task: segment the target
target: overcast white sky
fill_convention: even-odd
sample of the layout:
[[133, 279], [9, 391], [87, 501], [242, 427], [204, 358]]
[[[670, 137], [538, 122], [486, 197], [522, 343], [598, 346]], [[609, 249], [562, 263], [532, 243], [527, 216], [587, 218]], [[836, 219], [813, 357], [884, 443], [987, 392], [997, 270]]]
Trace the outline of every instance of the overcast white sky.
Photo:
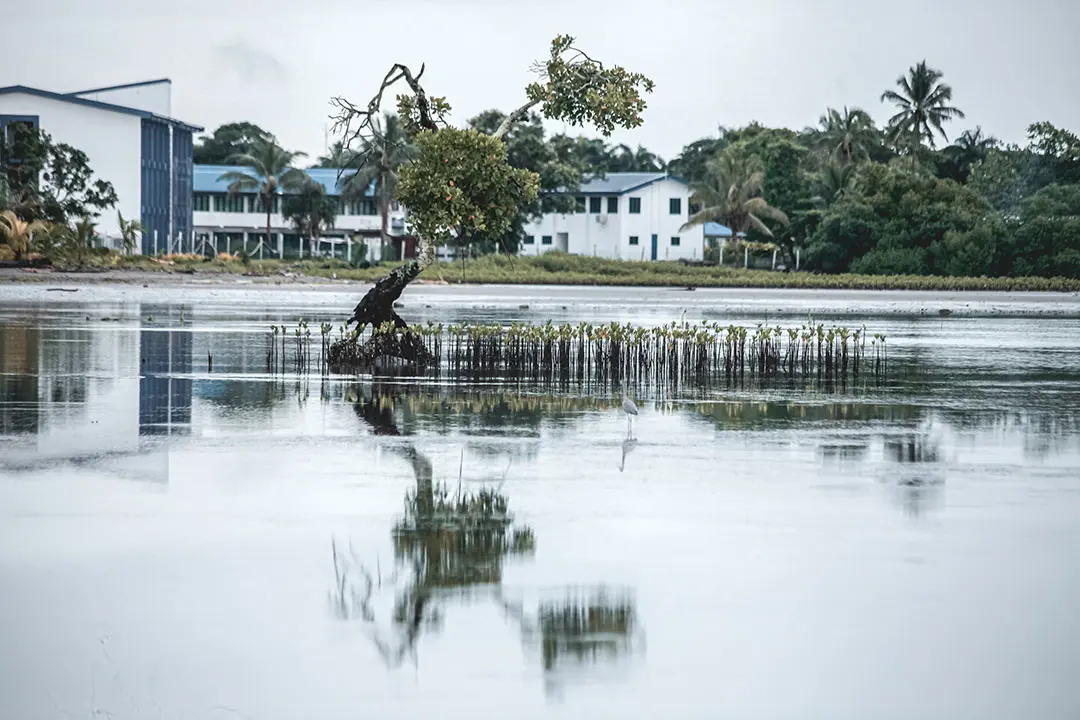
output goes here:
[[715, 133], [718, 125], [736, 126], [752, 121], [795, 128], [814, 124], [826, 106], [859, 105], [881, 122], [889, 115], [878, 97], [907, 67], [924, 58], [954, 87], [954, 101], [969, 117], [950, 128], [950, 137], [975, 124], [1004, 140], [1020, 141], [1029, 122], [1044, 120], [1080, 131], [1080, 0], [751, 0], [544, 0], [260, 0], [41, 0], [4, 4], [4, 42], [0, 49], [0, 85], [20, 84], [60, 91], [164, 77], [173, 79], [173, 115], [209, 129], [228, 121], [249, 120], [275, 133], [286, 147], [317, 154], [323, 151], [330, 97], [339, 93], [366, 103], [391, 62], [428, 63], [425, 81], [430, 94], [447, 96], [458, 122], [492, 106], [506, 110], [521, 104], [531, 61], [543, 57], [553, 34], [572, 33], [593, 56], [646, 73], [657, 82], [642, 127], [613, 139], [646, 146], [668, 159], [694, 139]]

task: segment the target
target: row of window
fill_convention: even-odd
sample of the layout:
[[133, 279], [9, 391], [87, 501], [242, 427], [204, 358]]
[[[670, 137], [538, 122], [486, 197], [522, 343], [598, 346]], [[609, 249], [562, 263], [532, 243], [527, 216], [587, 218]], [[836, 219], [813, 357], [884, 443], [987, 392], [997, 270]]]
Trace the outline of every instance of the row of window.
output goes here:
[[[258, 195], [230, 194], [217, 193], [213, 194], [205, 193], [196, 193], [193, 197], [193, 211], [198, 212], [211, 212], [211, 205], [214, 212], [248, 213], [265, 214], [266, 211], [262, 196]], [[348, 216], [377, 215], [378, 211], [374, 200], [367, 198], [345, 202], [338, 200], [338, 215]], [[271, 212], [276, 213], [280, 212], [281, 204], [281, 199], [278, 195], [273, 200]]]
[[[593, 196], [588, 198], [588, 212], [594, 214], [600, 214], [604, 204], [603, 202], [606, 198], [606, 214], [615, 214], [619, 212], [619, 198], [614, 196], [605, 197]], [[676, 215], [682, 215], [681, 198], [669, 198], [669, 214]], [[641, 197], [630, 197], [628, 210], [629, 214], [641, 214]], [[575, 213], [586, 213], [586, 198], [578, 195], [575, 199]]]
[[[670, 239], [670, 247], [679, 247], [681, 244], [681, 238], [673, 235]], [[548, 235], [541, 235], [541, 245], [552, 245], [552, 236]], [[525, 235], [524, 240], [524, 245], [535, 245], [535, 236], [531, 235]], [[639, 236], [629, 236], [629, 246], [638, 246], [640, 240]]]

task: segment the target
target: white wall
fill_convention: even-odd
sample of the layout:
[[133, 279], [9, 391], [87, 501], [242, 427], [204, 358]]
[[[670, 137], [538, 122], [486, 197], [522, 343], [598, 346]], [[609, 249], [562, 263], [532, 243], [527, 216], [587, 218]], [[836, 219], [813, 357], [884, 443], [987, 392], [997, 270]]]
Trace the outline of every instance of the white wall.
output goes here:
[[88, 93], [77, 93], [77, 97], [143, 110], [167, 117], [171, 117], [171, 81], [166, 81], [147, 85]]
[[54, 141], [66, 143], [86, 153], [95, 179], [107, 180], [113, 185], [119, 199], [116, 207], [104, 211], [96, 221], [100, 234], [112, 237], [118, 236], [117, 210], [123, 213], [125, 219], [139, 219], [141, 215], [141, 119], [136, 116], [102, 110], [33, 95], [14, 93], [0, 96], [0, 115], [35, 115], [39, 117], [39, 127], [51, 135]]
[[[208, 212], [199, 211], [193, 212], [193, 227], [198, 231], [219, 231], [226, 230], [237, 232], [246, 229], [250, 232], [265, 232], [266, 218], [265, 213], [252, 213], [220, 212], [212, 210]], [[381, 227], [381, 217], [377, 215], [340, 215], [336, 217], [333, 230], [329, 231], [378, 232]], [[295, 232], [291, 223], [279, 213], [273, 213], [270, 218], [273, 231], [291, 233]], [[402, 230], [393, 228], [394, 219], [403, 220], [404, 211], [390, 211], [390, 234], [401, 234]]]
[[[577, 254], [627, 260], [651, 260], [651, 235], [658, 235], [657, 260], [702, 259], [704, 236], [702, 226], [683, 231], [679, 229], [688, 217], [689, 193], [687, 186], [675, 180], [664, 179], [618, 196], [618, 214], [607, 214], [607, 197], [602, 197], [601, 213], [549, 214], [525, 226], [524, 233], [535, 237], [533, 245], [521, 245], [521, 255], [533, 255], [557, 249], [558, 232], [569, 233], [568, 252]], [[673, 216], [669, 211], [669, 200], [674, 197], [681, 198], [681, 213]], [[641, 199], [641, 213], [629, 213], [630, 197]], [[546, 234], [553, 238], [552, 245], [543, 245], [542, 238]], [[630, 246], [630, 236], [639, 237], [639, 246]], [[680, 237], [680, 246], [671, 246], [671, 237]], [[597, 217], [605, 218], [597, 223]]]

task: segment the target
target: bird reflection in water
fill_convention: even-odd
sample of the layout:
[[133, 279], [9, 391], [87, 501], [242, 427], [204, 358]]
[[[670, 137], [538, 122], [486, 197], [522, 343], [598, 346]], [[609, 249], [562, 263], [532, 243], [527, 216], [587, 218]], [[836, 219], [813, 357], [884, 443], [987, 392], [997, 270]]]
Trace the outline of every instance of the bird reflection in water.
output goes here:
[[626, 438], [621, 445], [622, 453], [618, 471], [623, 472], [625, 468], [626, 456], [637, 446], [637, 440], [633, 438]]
[[[531, 528], [516, 523], [501, 486], [470, 491], [435, 481], [433, 463], [410, 442], [395, 441], [389, 449], [410, 463], [417, 483], [405, 493], [405, 512], [392, 528], [395, 566], [385, 577], [377, 564], [373, 573], [352, 548], [332, 541], [335, 584], [329, 598], [333, 610], [340, 619], [363, 621], [383, 661], [393, 669], [410, 657], [415, 663], [417, 643], [425, 631], [436, 631], [442, 624], [441, 606], [451, 599], [475, 602], [487, 599], [503, 607], [519, 624], [524, 638], [541, 646], [545, 672], [554, 670], [562, 657], [573, 657], [581, 663], [617, 656], [631, 647], [630, 637], [635, 625], [634, 603], [628, 594], [577, 593], [555, 602], [540, 602], [535, 618], [527, 619], [520, 604], [506, 603], [502, 585], [503, 567], [509, 559], [533, 556], [536, 542]], [[394, 418], [394, 395], [381, 393], [368, 397], [361, 395], [355, 403], [356, 415], [381, 436], [400, 436]], [[390, 637], [378, 629], [376, 598], [384, 589], [393, 593]]]

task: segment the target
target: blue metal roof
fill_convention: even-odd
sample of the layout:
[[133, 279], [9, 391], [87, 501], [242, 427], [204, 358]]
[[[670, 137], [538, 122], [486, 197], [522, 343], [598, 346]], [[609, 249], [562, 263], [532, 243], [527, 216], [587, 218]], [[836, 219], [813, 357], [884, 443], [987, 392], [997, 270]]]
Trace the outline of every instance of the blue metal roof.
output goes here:
[[0, 87], [0, 95], [13, 94], [25, 94], [94, 108], [102, 110], [131, 115], [142, 118], [156, 120], [170, 124], [192, 132], [201, 132], [204, 128], [199, 126], [191, 125], [175, 119], [162, 116], [143, 110], [84, 98], [77, 96], [58, 93], [19, 85]]
[[706, 222], [704, 225], [704, 233], [705, 237], [731, 237], [733, 234], [730, 228], [717, 222]]
[[[218, 179], [224, 174], [233, 171], [251, 173], [251, 168], [240, 166], [214, 165], [205, 165], [195, 164], [194, 169], [194, 193], [227, 193], [230, 182]], [[339, 168], [312, 168], [303, 171], [313, 180], [321, 184], [328, 195], [340, 195], [338, 179]], [[353, 168], [344, 171], [341, 177], [343, 181], [356, 172]], [[364, 194], [369, 197], [374, 196], [374, 181]]]
[[77, 96], [102, 92], [134, 88], [153, 85], [164, 83], [172, 83], [168, 77], [155, 80], [144, 81], [115, 85], [95, 88], [67, 93], [65, 95], [73, 96]]
[[589, 195], [595, 194], [614, 195], [621, 194], [644, 187], [653, 183], [667, 179], [686, 184], [683, 180], [663, 172], [621, 172], [619, 173], [608, 173], [604, 178], [599, 177], [585, 180], [584, 179], [577, 193]]

